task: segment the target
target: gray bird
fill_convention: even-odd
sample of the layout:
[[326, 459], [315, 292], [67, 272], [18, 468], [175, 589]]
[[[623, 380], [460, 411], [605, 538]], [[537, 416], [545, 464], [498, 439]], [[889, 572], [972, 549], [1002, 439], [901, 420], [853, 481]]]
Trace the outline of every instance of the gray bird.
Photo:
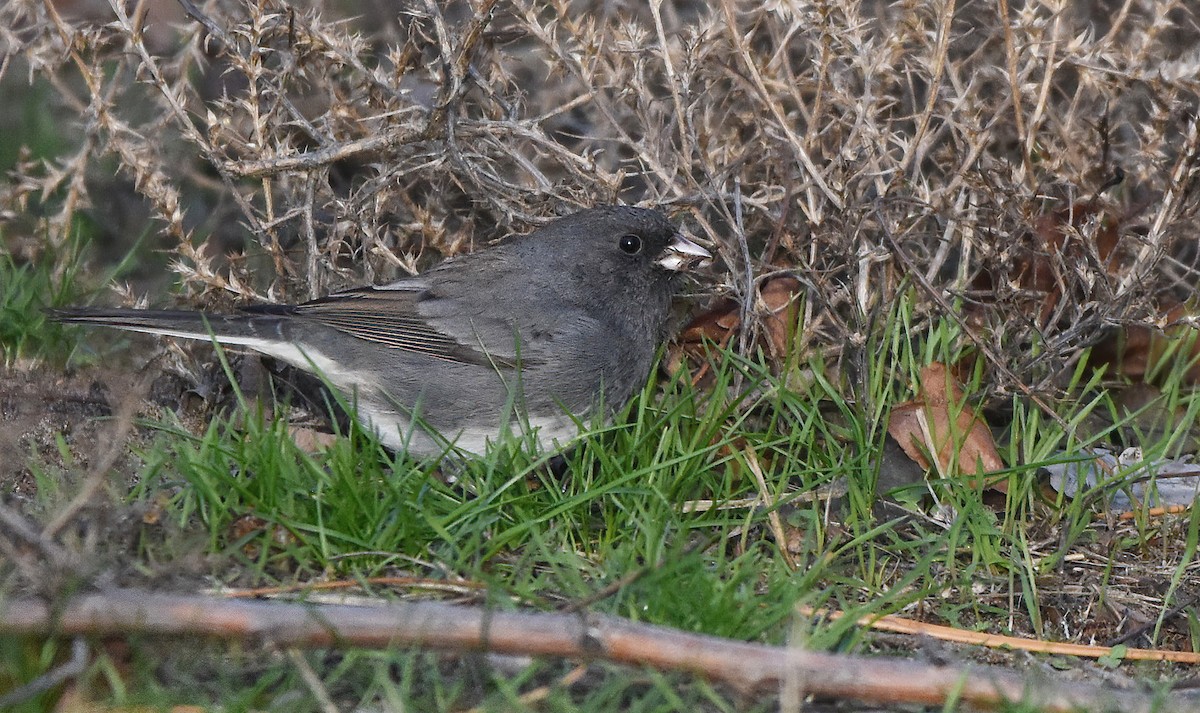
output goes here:
[[423, 274], [382, 285], [348, 290], [300, 304], [248, 306], [230, 314], [185, 311], [73, 308], [52, 312], [62, 322], [102, 325], [119, 329], [247, 347], [323, 377], [346, 397], [389, 448], [420, 456], [444, 454], [448, 442], [461, 451], [478, 454], [508, 427], [532, 428], [543, 445], [565, 444], [578, 434], [577, 420], [608, 416], [645, 384], [659, 345], [667, 335], [671, 300], [677, 289], [679, 272], [709, 261], [711, 254], [686, 238], [657, 210], [624, 206], [593, 208], [556, 220], [527, 235], [443, 263]]

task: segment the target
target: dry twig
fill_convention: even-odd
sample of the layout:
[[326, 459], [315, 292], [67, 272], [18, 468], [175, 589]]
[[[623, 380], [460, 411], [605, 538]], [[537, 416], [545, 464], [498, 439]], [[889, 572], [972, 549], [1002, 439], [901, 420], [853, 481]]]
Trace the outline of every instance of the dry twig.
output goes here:
[[[1081, 684], [1040, 681], [990, 667], [949, 667], [897, 659], [823, 653], [740, 642], [632, 622], [608, 616], [491, 611], [433, 602], [395, 602], [380, 607], [362, 607], [254, 602], [119, 590], [79, 597], [52, 611], [43, 601], [10, 600], [0, 609], [0, 633], [37, 636], [192, 635], [224, 639], [265, 641], [280, 647], [423, 647], [456, 652], [489, 651], [494, 653], [608, 660], [618, 663], [689, 672], [731, 685], [746, 694], [776, 691], [790, 675], [804, 682], [806, 694], [872, 702], [938, 705], [952, 698], [980, 708], [995, 708], [1006, 702], [1021, 701], [1049, 712], [1078, 710], [1135, 712], [1152, 710], [1151, 696]], [[1183, 710], [1183, 700], [1167, 700], [1163, 704]]]

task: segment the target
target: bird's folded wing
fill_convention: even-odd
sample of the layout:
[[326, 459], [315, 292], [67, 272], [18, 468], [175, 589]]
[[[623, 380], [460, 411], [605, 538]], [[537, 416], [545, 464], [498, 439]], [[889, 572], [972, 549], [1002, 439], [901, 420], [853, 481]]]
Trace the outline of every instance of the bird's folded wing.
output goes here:
[[301, 322], [308, 321], [329, 327], [351, 336], [388, 347], [453, 362], [486, 366], [511, 368], [518, 362], [512, 344], [484, 344], [472, 329], [450, 335], [418, 312], [417, 303], [432, 297], [417, 284], [413, 289], [382, 288], [368, 287], [341, 292], [298, 305], [262, 305], [246, 308], [247, 313], [285, 315]]

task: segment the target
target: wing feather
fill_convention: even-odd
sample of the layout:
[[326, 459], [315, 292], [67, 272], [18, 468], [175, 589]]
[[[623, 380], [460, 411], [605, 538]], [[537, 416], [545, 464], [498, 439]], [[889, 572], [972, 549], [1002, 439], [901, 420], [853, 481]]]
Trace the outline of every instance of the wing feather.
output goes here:
[[515, 366], [513, 360], [501, 354], [490, 353], [478, 341], [471, 343], [446, 333], [419, 313], [417, 304], [431, 297], [427, 287], [419, 284], [411, 288], [402, 288], [394, 284], [380, 288], [370, 287], [335, 293], [323, 298], [296, 305], [264, 305], [247, 308], [250, 313], [286, 315], [296, 320], [313, 322], [366, 341], [451, 362], [510, 368]]

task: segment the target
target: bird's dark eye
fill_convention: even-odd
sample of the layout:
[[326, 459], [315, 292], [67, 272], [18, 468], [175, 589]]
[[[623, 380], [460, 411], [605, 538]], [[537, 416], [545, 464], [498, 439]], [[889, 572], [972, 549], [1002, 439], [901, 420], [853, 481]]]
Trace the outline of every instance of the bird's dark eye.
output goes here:
[[621, 237], [619, 244], [620, 249], [627, 254], [634, 255], [640, 252], [642, 248], [642, 240], [638, 235], [628, 234]]

